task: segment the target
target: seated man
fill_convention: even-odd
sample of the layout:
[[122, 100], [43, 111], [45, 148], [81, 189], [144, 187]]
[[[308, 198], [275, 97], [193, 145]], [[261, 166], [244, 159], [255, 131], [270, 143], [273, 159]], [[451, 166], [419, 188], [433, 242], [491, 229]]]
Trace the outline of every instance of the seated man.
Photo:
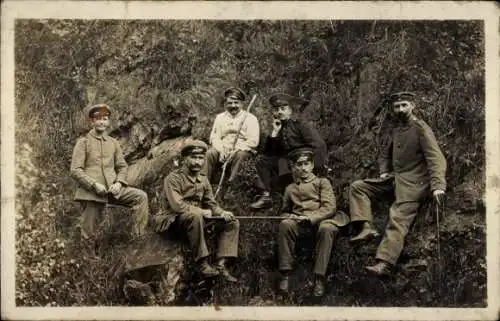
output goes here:
[[299, 234], [315, 235], [316, 241], [314, 273], [315, 277], [315, 284], [313, 294], [317, 296], [323, 296], [324, 290], [325, 275], [335, 237], [340, 227], [347, 225], [349, 221], [348, 216], [342, 212], [336, 212], [336, 201], [333, 189], [328, 179], [316, 177], [313, 173], [314, 164], [313, 160], [314, 156], [312, 148], [299, 148], [289, 153], [290, 164], [295, 182], [287, 186], [283, 199], [282, 215], [286, 217], [279, 225], [278, 245], [279, 267], [282, 277], [279, 285], [280, 291], [288, 292], [289, 274], [293, 265], [296, 242]]
[[70, 176], [77, 181], [78, 185], [74, 198], [81, 203], [83, 211], [82, 216], [81, 235], [84, 240], [94, 243], [96, 225], [100, 219], [106, 202], [132, 207], [134, 214], [133, 235], [138, 236], [144, 234], [148, 221], [149, 211], [147, 194], [142, 190], [128, 186], [126, 179], [128, 167], [121, 148], [119, 142], [106, 133], [110, 125], [109, 117], [111, 113], [111, 108], [103, 103], [89, 107], [88, 115], [92, 128], [85, 136], [78, 139], [73, 152], [70, 171]]
[[[301, 146], [307, 145], [312, 147], [314, 151], [315, 170], [319, 174], [326, 163], [327, 159], [327, 151], [325, 142], [316, 129], [307, 122], [299, 119], [293, 119], [294, 109], [299, 107], [307, 103], [305, 100], [284, 94], [275, 94], [270, 97], [269, 102], [272, 107], [273, 123], [273, 128], [272, 132], [263, 143], [263, 154], [258, 157], [256, 161], [256, 168], [258, 176], [257, 187], [261, 189], [262, 193], [258, 200], [251, 205], [251, 208], [256, 209], [268, 208], [272, 206], [272, 200], [270, 196], [272, 181], [276, 178], [290, 173], [286, 156], [290, 151]], [[291, 179], [287, 179], [284, 186], [291, 182]]]
[[[168, 210], [166, 215], [158, 215], [154, 217], [156, 232], [163, 232], [178, 233], [183, 237], [187, 237], [190, 246], [194, 254], [198, 272], [201, 277], [208, 278], [221, 275], [227, 280], [233, 282], [238, 280], [229, 273], [226, 267], [226, 258], [233, 258], [237, 256], [239, 229], [239, 222], [232, 213], [219, 207], [214, 198], [211, 186], [205, 175], [200, 173], [205, 161], [205, 155], [208, 147], [203, 141], [187, 141], [181, 150], [181, 167], [171, 172], [164, 180], [164, 188], [168, 204]], [[220, 231], [217, 252], [217, 261], [214, 269], [208, 262], [209, 253], [205, 240], [204, 231], [207, 226], [215, 224], [215, 229]], [[209, 220], [214, 216], [221, 216], [223, 220]]]
[[395, 194], [395, 200], [390, 209], [389, 216], [389, 221], [386, 227], [385, 234], [378, 248], [376, 256], [378, 262], [373, 266], [366, 267], [369, 273], [379, 276], [391, 274], [391, 268], [396, 264], [404, 245], [404, 240], [422, 202], [431, 190], [436, 201], [441, 204], [446, 186], [445, 176], [446, 168], [446, 161], [429, 126], [423, 121], [415, 117], [411, 112], [415, 106], [413, 100], [414, 94], [405, 92], [391, 95], [395, 127], [392, 134], [392, 140], [385, 150], [380, 159], [380, 179], [359, 180], [352, 183], [350, 190], [350, 210], [351, 220], [362, 227], [361, 232], [351, 240], [352, 242], [365, 241], [377, 236], [378, 232], [372, 227], [371, 200], [377, 198], [381, 198], [388, 194]]
[[235, 178], [243, 161], [256, 152], [255, 150], [259, 142], [259, 124], [257, 118], [252, 114], [242, 109], [245, 98], [244, 92], [237, 88], [232, 87], [227, 89], [224, 93], [224, 106], [226, 111], [216, 116], [210, 136], [210, 142], [212, 146], [207, 153], [206, 158], [206, 173], [210, 182], [213, 178], [213, 174], [218, 164], [223, 163], [227, 160], [230, 171], [228, 182], [232, 182]]

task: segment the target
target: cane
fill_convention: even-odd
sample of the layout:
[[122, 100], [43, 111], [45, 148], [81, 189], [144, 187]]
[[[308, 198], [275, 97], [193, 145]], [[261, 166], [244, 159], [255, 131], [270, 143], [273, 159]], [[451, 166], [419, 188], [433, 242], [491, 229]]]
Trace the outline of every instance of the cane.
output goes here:
[[[252, 98], [247, 108], [247, 113], [241, 122], [236, 136], [232, 146], [232, 150], [233, 152], [235, 148], [240, 135], [241, 130], [247, 117], [250, 110], [257, 96], [255, 93]], [[233, 153], [226, 159], [224, 163], [223, 163], [221, 176], [216, 190], [214, 196], [214, 198], [216, 198], [221, 189], [222, 183], [224, 179], [227, 167], [234, 153]]]
[[444, 206], [444, 200], [438, 198], [434, 200], [435, 204], [436, 220], [436, 237], [438, 266], [438, 282], [439, 286], [438, 290], [440, 294], [441, 293], [442, 287], [442, 275], [441, 264], [440, 243], [440, 222], [441, 210], [440, 206]]

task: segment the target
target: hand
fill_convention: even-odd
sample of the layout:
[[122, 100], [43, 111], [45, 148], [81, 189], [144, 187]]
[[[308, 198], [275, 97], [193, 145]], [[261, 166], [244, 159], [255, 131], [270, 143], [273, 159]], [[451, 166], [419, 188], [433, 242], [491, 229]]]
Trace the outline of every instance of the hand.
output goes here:
[[310, 217], [306, 216], [297, 216], [297, 220], [298, 220], [300, 224], [311, 224], [312, 222]]
[[383, 179], [388, 179], [392, 177], [393, 176], [389, 173], [382, 173], [381, 175], [380, 173], [380, 178]]
[[443, 190], [437, 189], [433, 191], [433, 197], [437, 204], [440, 205], [442, 204], [444, 200], [445, 192]]
[[105, 186], [104, 185], [97, 182], [93, 184], [94, 188], [94, 189], [97, 195], [102, 196], [107, 194], [107, 190]]
[[112, 194], [114, 196], [118, 196], [122, 188], [122, 184], [119, 182], [117, 182], [110, 186], [110, 187], [108, 192]]
[[235, 217], [233, 213], [229, 211], [223, 211], [221, 214], [221, 218], [222, 216], [227, 223], [227, 221], [231, 221], [235, 220]]
[[220, 162], [224, 162], [231, 157], [234, 152], [234, 151], [228, 148], [226, 148], [219, 152], [219, 160]]
[[208, 218], [212, 217], [212, 211], [208, 209], [202, 209], [202, 213], [203, 217]]
[[281, 129], [282, 127], [282, 122], [278, 119], [274, 119], [273, 123], [272, 124], [273, 128], [272, 129], [271, 137], [276, 137]]

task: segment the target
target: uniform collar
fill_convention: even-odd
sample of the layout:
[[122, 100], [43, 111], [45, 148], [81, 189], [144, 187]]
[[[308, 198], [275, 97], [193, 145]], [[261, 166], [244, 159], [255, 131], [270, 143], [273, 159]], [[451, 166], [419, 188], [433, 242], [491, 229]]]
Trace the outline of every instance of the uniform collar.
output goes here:
[[93, 138], [100, 140], [102, 139], [103, 141], [107, 141], [109, 137], [105, 132], [102, 136], [98, 136], [95, 131], [95, 129], [91, 129], [89, 133]]
[[315, 179], [316, 177], [313, 173], [310, 177], [305, 180], [301, 180], [299, 179], [295, 180], [295, 184], [300, 185], [298, 184], [305, 183], [309, 183]]

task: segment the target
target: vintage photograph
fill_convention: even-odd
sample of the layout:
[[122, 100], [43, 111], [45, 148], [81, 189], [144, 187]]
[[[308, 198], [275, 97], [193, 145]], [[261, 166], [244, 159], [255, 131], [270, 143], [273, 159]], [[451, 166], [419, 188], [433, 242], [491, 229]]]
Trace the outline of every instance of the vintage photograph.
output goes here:
[[486, 187], [485, 21], [481, 20], [295, 19], [48, 19], [20, 18], [14, 21], [15, 189], [15, 306], [20, 307], [240, 307], [386, 307], [487, 308], [488, 302]]

